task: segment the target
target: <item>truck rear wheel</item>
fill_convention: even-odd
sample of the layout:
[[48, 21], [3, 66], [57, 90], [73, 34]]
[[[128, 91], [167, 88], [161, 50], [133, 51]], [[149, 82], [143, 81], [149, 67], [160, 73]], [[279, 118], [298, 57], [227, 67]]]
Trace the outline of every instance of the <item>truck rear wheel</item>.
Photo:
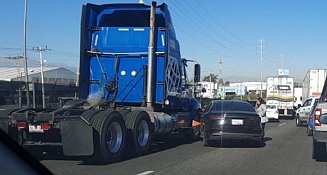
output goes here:
[[[202, 125], [199, 125], [195, 126], [191, 126], [191, 129], [186, 132], [185, 131], [185, 135], [188, 141], [191, 142], [197, 141], [200, 140], [201, 136]], [[201, 115], [199, 110], [198, 109], [195, 113], [194, 121], [195, 119], [195, 121], [200, 122], [200, 119]]]
[[150, 118], [146, 112], [142, 111], [133, 111], [129, 113], [125, 116], [126, 127], [128, 131], [128, 145], [133, 151], [137, 156], [141, 156], [147, 154], [150, 148], [153, 131], [152, 122], [151, 124]]
[[122, 158], [124, 150], [126, 138], [126, 127], [124, 121], [122, 117], [119, 112], [113, 111], [103, 111], [97, 115], [97, 117], [94, 121], [94, 123], [99, 127], [94, 129], [98, 129], [99, 133], [99, 142], [98, 142], [101, 152], [97, 152], [100, 153], [103, 159], [106, 163], [116, 162], [120, 160]]

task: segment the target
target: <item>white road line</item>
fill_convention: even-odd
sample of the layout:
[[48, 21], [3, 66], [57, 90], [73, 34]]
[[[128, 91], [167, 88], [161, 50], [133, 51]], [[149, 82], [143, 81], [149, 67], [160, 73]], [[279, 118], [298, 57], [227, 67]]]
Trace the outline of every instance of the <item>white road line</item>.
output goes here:
[[281, 123], [283, 124], [279, 124], [278, 126], [282, 126], [286, 124], [287, 123]]
[[138, 175], [147, 175], [155, 172], [153, 171], [145, 171], [145, 172], [137, 174]]

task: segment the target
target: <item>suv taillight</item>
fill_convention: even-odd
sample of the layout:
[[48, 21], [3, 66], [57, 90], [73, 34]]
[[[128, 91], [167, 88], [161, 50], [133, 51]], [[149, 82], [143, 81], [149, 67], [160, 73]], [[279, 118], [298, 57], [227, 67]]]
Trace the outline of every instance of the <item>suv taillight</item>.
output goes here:
[[315, 122], [315, 126], [321, 126], [321, 123], [319, 122], [319, 118], [321, 114], [322, 110], [321, 108], [316, 108], [314, 116], [315, 121], [313, 122]]

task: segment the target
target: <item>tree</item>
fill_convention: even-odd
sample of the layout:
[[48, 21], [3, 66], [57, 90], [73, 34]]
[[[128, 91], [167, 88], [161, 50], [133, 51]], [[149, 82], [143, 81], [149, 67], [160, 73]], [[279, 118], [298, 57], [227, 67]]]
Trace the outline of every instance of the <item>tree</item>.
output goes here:
[[227, 80], [225, 83], [225, 86], [229, 86], [230, 84], [229, 80], [228, 82]]
[[249, 99], [247, 100], [255, 100], [259, 97], [258, 96], [255, 92], [251, 92], [249, 93], [247, 98]]
[[220, 78], [218, 82], [219, 87], [220, 86], [224, 86], [224, 83], [222, 78]]
[[218, 75], [210, 73], [209, 75], [204, 77], [203, 80], [204, 81], [212, 82], [217, 83], [218, 77]]

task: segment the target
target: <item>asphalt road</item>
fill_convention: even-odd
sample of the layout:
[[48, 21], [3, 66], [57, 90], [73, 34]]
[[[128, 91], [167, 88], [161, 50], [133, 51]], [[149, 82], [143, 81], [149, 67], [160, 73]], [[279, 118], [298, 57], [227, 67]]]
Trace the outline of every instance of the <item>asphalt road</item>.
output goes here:
[[273, 175], [279, 174], [316, 175], [327, 175], [327, 162], [317, 162], [311, 158], [312, 138], [307, 136], [305, 127], [295, 127], [295, 120], [282, 120], [278, 123], [268, 123], [266, 129], [266, 145], [261, 148], [256, 148], [249, 143], [239, 142], [226, 142], [223, 147], [204, 147], [201, 141], [191, 143], [187, 143], [182, 135], [173, 135], [163, 140], [156, 142], [151, 148], [151, 153], [143, 157], [129, 158], [121, 162], [107, 165], [98, 164], [91, 161], [54, 156], [45, 156], [41, 162], [55, 174], [113, 174], [117, 175], [120, 174], [124, 175], [169, 174], [196, 174], [222, 174], [226, 175], [231, 174], [254, 175], [258, 174]]

